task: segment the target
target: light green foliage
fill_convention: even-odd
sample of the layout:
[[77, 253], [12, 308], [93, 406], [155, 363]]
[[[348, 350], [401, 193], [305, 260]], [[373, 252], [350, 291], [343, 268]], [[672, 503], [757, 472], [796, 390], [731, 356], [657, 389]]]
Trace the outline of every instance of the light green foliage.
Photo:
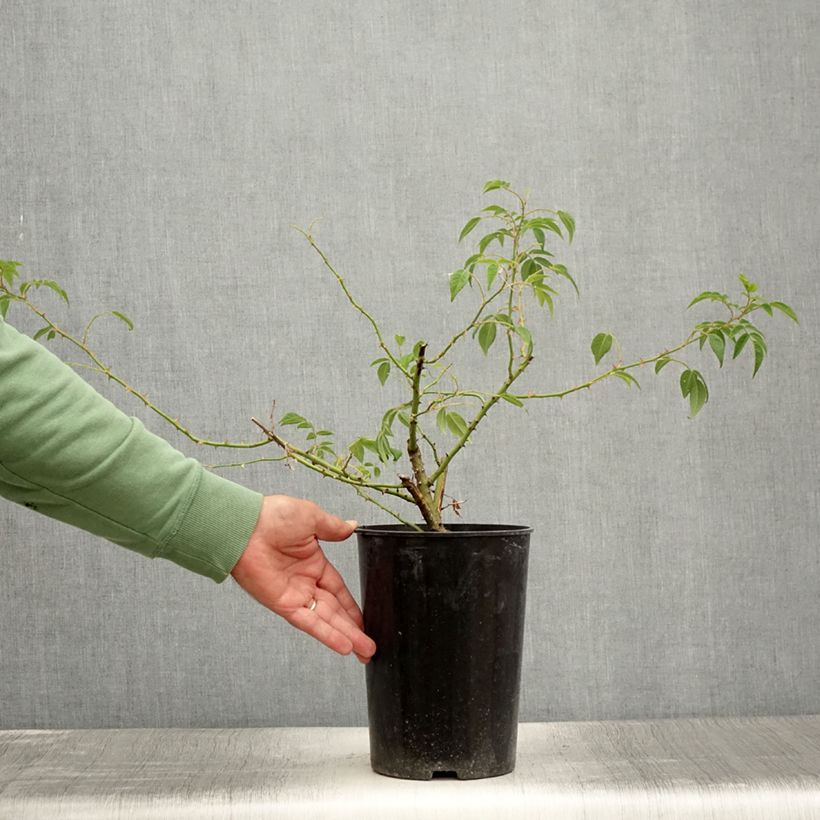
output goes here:
[[600, 362], [603, 357], [608, 353], [612, 346], [613, 338], [611, 334], [603, 332], [601, 332], [594, 337], [591, 344], [591, 350], [593, 354], [596, 366]]
[[[449, 464], [473, 438], [474, 431], [491, 410], [500, 403], [523, 409], [530, 401], [567, 396], [611, 377], [640, 388], [633, 371], [652, 362], [657, 375], [672, 365], [680, 368], [679, 386], [693, 419], [708, 402], [709, 392], [702, 373], [680, 357], [681, 351], [709, 349], [721, 368], [750, 348], [753, 377], [757, 374], [768, 351], [763, 332], [749, 317], [758, 310], [770, 316], [780, 312], [797, 323], [795, 311], [784, 302], [764, 300], [756, 284], [740, 273], [742, 293], [736, 302], [727, 294], [709, 289], [692, 298], [689, 307], [709, 308], [720, 313], [696, 324], [687, 338], [655, 355], [625, 363], [617, 338], [607, 330], [595, 334], [590, 347], [596, 367], [615, 349], [609, 368], [573, 386], [553, 392], [514, 392], [514, 385], [529, 366], [539, 338], [547, 332], [563, 279], [578, 293], [578, 284], [555, 253], [575, 238], [575, 220], [567, 211], [535, 208], [505, 180], [497, 179], [486, 182], [483, 192], [498, 198], [467, 219], [458, 236], [459, 243], [472, 238], [476, 248], [448, 278], [449, 300], [464, 317], [454, 321], [453, 335], [437, 347], [419, 339], [409, 350], [404, 336], [396, 333], [389, 344], [378, 322], [353, 296], [347, 284], [307, 230], [300, 230], [342, 289], [352, 308], [364, 317], [374, 334], [378, 355], [371, 363], [380, 384], [406, 390], [406, 399], [386, 409], [376, 429], [337, 450], [334, 433], [294, 412], [286, 413], [270, 428], [253, 419], [267, 436], [259, 442], [212, 442], [198, 437], [113, 373], [87, 344], [88, 330], [98, 317], [111, 314], [133, 329], [131, 319], [117, 310], [95, 315], [87, 325], [81, 339], [65, 331], [29, 300], [31, 289], [48, 288], [68, 303], [66, 292], [52, 279], [20, 280], [19, 262], [0, 260], [0, 314], [5, 316], [12, 302], [21, 302], [46, 322], [34, 337], [50, 339], [58, 335], [82, 349], [91, 360], [93, 369], [122, 385], [196, 443], [217, 447], [254, 448], [274, 443], [284, 454], [283, 458], [353, 486], [359, 494], [408, 525], [414, 526], [381, 500], [401, 500], [417, 506], [428, 527], [442, 529], [442, 511], [449, 505], [457, 512], [461, 503], [443, 493]], [[499, 363], [499, 373], [495, 388], [464, 385], [455, 372], [453, 352], [466, 339], [477, 343], [477, 353]]]

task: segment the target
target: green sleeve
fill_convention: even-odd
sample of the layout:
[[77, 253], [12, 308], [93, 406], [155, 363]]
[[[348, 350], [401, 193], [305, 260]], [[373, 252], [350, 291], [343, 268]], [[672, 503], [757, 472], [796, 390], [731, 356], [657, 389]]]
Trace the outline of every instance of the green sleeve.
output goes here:
[[0, 318], [0, 495], [46, 515], [81, 528], [147, 556], [164, 558], [219, 582], [225, 579], [243, 552], [258, 519], [263, 496], [206, 470], [196, 460], [186, 457], [161, 438], [147, 431], [139, 420], [125, 415], [43, 346], [19, 332]]

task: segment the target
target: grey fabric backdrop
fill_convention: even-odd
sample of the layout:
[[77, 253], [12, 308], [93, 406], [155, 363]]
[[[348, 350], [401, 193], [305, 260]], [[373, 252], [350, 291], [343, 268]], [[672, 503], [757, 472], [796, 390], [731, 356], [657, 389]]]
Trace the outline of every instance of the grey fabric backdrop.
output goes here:
[[[803, 325], [765, 318], [772, 353], [753, 383], [749, 359], [718, 370], [709, 356], [691, 356], [709, 380], [712, 401], [690, 422], [673, 373], [644, 374], [642, 392], [614, 383], [553, 403], [494, 413], [449, 480], [471, 520], [525, 522], [535, 526], [521, 711], [522, 720], [820, 711], [820, 558], [818, 554], [818, 239], [820, 17], [814, 0], [691, 2], [320, 3], [4, 0], [2, 12], [0, 256], [22, 260], [31, 275], [54, 275], [72, 296], [71, 310], [53, 309], [76, 329], [97, 309], [120, 308], [135, 318], [136, 331], [100, 322], [95, 343], [120, 372], [203, 436], [254, 438], [249, 418], [276, 407], [304, 412], [348, 438], [372, 428], [384, 395], [367, 363], [377, 355], [366, 326], [351, 311], [305, 240], [289, 226], [322, 217], [316, 238], [388, 331], [440, 341], [465, 306], [449, 307], [445, 277], [470, 251], [455, 242], [462, 223], [489, 200], [480, 193], [484, 181], [498, 175], [531, 192], [535, 203], [569, 210], [578, 220], [576, 243], [564, 256], [581, 284], [580, 301], [565, 288], [554, 321], [544, 319], [529, 385], [559, 390], [595, 374], [588, 341], [602, 328], [617, 334], [627, 356], [653, 355], [709, 314], [684, 307], [702, 289], [734, 290], [740, 270], [801, 311]], [[0, 590], [0, 727], [336, 725], [365, 723], [363, 671], [270, 616], [229, 581], [219, 587], [163, 561], [153, 562], [7, 503], [0, 503], [3, 569]], [[268, 464], [231, 474], [254, 489], [310, 497], [346, 517], [381, 518], [354, 495], [312, 475]], [[102, 392], [188, 453], [213, 461], [125, 395], [96, 381]], [[353, 541], [327, 549], [358, 593]], [[464, 362], [479, 378], [483, 367], [477, 354]]]

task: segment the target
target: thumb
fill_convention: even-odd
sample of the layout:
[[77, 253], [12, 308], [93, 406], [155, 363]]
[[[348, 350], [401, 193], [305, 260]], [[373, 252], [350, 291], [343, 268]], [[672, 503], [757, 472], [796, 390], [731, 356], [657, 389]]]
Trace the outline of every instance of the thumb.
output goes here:
[[332, 541], [342, 541], [348, 538], [354, 531], [358, 525], [355, 520], [350, 520], [346, 521], [339, 518], [320, 509], [317, 514], [315, 525], [315, 535], [319, 540]]

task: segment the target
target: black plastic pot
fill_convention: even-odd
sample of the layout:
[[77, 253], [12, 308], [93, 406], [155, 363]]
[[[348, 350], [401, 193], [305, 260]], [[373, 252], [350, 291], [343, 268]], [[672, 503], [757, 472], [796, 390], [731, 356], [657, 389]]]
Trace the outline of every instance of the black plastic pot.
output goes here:
[[365, 631], [375, 640], [378, 650], [366, 669], [371, 765], [375, 772], [395, 777], [426, 780], [438, 775], [469, 779], [498, 776], [511, 772], [515, 764], [520, 677], [530, 528], [520, 526], [451, 524], [447, 533], [417, 532], [401, 525], [362, 527], [357, 530]]

